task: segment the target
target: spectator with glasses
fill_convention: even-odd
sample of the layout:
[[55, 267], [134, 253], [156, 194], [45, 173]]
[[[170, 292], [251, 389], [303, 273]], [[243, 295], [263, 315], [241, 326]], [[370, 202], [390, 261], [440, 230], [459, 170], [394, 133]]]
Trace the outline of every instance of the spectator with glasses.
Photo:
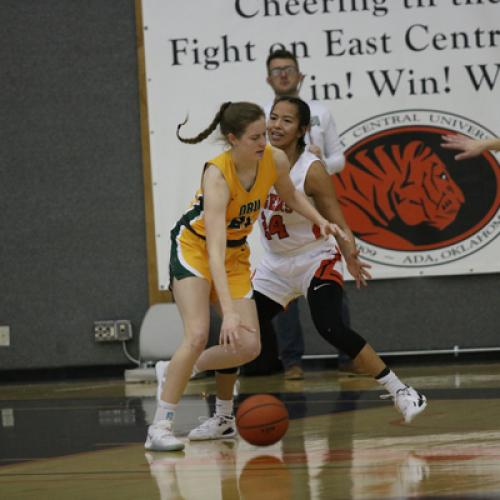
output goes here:
[[[308, 150], [320, 158], [325, 165], [327, 171], [330, 175], [338, 173], [343, 169], [345, 161], [340, 140], [338, 136], [334, 119], [329, 109], [318, 101], [307, 101], [311, 112], [311, 126], [306, 138], [308, 145]], [[276, 50], [269, 55], [266, 62], [268, 75], [266, 80], [273, 90], [276, 97], [285, 96], [293, 96], [298, 97], [305, 75], [301, 73], [296, 56], [287, 50]], [[263, 108], [268, 118], [274, 99]]]

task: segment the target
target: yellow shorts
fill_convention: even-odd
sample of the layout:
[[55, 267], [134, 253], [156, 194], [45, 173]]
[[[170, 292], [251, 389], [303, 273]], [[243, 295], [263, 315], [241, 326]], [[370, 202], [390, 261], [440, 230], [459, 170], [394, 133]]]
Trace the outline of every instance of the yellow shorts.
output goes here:
[[[206, 241], [193, 233], [184, 226], [178, 224], [171, 232], [170, 277], [171, 283], [174, 279], [181, 280], [188, 277], [198, 277], [206, 279], [211, 285], [210, 301], [217, 302], [217, 297], [209, 267]], [[250, 253], [248, 244], [244, 243], [240, 247], [226, 247], [225, 266], [229, 288], [232, 299], [252, 298], [253, 292], [250, 273]]]

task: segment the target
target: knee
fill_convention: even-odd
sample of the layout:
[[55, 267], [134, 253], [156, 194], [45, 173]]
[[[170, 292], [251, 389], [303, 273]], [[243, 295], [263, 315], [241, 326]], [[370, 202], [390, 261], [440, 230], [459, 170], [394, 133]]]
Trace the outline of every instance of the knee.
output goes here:
[[252, 361], [258, 357], [261, 351], [261, 345], [259, 336], [257, 336], [249, 340], [244, 343], [241, 350], [242, 364], [244, 364]]
[[259, 339], [257, 339], [253, 345], [249, 353], [250, 357], [250, 361], [254, 360], [255, 359], [260, 355], [261, 351], [261, 344]]
[[205, 348], [208, 341], [208, 333], [204, 330], [200, 330], [200, 331], [190, 334], [188, 338], [185, 339], [184, 344], [187, 349], [194, 355], [197, 357], [202, 353]]

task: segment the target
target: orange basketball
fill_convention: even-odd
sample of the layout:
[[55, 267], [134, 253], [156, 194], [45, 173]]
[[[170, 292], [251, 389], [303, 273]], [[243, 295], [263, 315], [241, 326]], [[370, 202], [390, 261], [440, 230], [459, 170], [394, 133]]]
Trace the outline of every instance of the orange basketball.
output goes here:
[[236, 424], [241, 437], [251, 444], [259, 446], [267, 446], [278, 442], [284, 435], [288, 429], [289, 421], [288, 411], [282, 401], [273, 396], [265, 394], [259, 394], [248, 397], [239, 406], [236, 415]]

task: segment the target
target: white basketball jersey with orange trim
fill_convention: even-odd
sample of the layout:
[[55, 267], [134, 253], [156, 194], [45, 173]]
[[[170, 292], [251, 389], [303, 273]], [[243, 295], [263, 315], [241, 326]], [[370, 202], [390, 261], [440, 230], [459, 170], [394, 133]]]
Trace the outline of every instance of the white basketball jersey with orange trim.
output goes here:
[[[261, 231], [261, 241], [265, 251], [280, 254], [287, 254], [300, 252], [301, 248], [308, 247], [321, 237], [317, 227], [303, 216], [287, 207], [278, 195], [273, 187], [268, 194], [264, 207], [261, 211], [259, 219], [259, 224]], [[308, 151], [304, 151], [294, 165], [290, 172], [290, 177], [296, 189], [305, 194], [304, 186], [307, 173], [313, 161], [318, 161], [318, 157]], [[313, 200], [309, 198], [313, 205]]]

